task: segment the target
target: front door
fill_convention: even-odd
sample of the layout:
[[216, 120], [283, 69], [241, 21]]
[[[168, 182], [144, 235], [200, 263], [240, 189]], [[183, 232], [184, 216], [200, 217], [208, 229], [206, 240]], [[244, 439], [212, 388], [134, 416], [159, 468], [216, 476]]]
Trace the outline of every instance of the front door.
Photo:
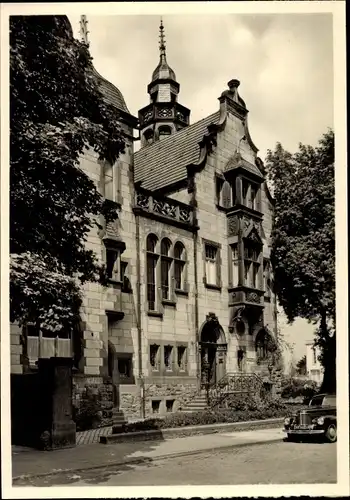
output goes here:
[[201, 346], [201, 380], [202, 386], [205, 386], [207, 382], [211, 385], [216, 383], [216, 357], [217, 346], [215, 345], [206, 344]]

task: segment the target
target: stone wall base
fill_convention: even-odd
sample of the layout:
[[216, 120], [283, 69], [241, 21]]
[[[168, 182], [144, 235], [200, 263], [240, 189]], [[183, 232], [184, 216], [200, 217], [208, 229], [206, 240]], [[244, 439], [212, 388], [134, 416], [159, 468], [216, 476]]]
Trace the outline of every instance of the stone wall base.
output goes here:
[[[157, 384], [145, 384], [145, 417], [163, 416], [166, 414], [179, 411], [197, 394], [197, 385], [193, 383], [186, 384], [182, 383], [180, 384], [161, 383]], [[132, 392], [121, 391], [120, 396], [120, 408], [128, 418], [140, 418], [141, 414], [141, 397], [140, 388], [136, 387], [137, 390]]]
[[76, 374], [73, 378], [73, 405], [75, 412], [75, 418], [77, 425], [77, 430], [86, 430], [89, 428], [95, 428], [109, 426], [113, 426], [113, 409], [116, 405], [115, 398], [115, 391], [113, 385], [109, 380], [105, 380], [101, 377], [84, 376]]

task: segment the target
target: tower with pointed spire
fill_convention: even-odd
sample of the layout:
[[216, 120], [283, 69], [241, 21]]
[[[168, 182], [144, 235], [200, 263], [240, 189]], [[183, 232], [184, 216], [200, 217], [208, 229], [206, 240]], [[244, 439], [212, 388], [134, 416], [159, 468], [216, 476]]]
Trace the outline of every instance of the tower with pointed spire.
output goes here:
[[150, 104], [140, 110], [139, 115], [141, 143], [141, 147], [145, 146], [162, 139], [189, 125], [190, 110], [178, 103], [178, 97], [180, 86], [176, 79], [175, 73], [168, 63], [166, 56], [166, 46], [163, 21], [161, 18], [159, 29], [159, 44], [160, 58], [159, 63], [152, 75], [152, 79], [147, 89], [150, 96]]

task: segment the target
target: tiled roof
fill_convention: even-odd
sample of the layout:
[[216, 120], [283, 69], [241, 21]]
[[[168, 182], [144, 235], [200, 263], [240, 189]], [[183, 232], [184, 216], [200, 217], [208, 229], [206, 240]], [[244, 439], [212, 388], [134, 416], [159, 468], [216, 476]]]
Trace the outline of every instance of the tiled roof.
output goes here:
[[237, 168], [243, 168], [249, 172], [250, 172], [259, 177], [262, 177], [262, 173], [255, 164], [251, 163], [243, 158], [242, 157], [240, 153], [236, 153], [229, 161], [226, 166], [225, 171], [233, 170]]
[[134, 158], [134, 162], [135, 182], [142, 182], [141, 186], [146, 189], [153, 190], [157, 190], [186, 179], [187, 177], [187, 171], [186, 166], [199, 160], [200, 148], [198, 143], [202, 140], [204, 135], [208, 132], [207, 127], [212, 123], [218, 123], [219, 119], [219, 110], [211, 115], [176, 133], [175, 134], [142, 149], [135, 153]]
[[114, 85], [104, 78], [93, 68], [93, 71], [98, 80], [100, 86], [100, 90], [106, 102], [114, 106], [118, 109], [127, 113], [130, 113], [127, 107], [123, 96], [120, 90]]

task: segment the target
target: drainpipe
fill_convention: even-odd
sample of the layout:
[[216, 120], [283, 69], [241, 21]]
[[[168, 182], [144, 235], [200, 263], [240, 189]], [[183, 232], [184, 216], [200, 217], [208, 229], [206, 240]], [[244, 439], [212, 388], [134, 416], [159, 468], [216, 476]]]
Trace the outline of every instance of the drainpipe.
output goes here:
[[142, 326], [141, 317], [141, 281], [140, 250], [140, 220], [139, 215], [136, 215], [136, 264], [137, 286], [137, 321], [138, 343], [138, 366], [140, 386], [141, 412], [141, 418], [145, 418], [145, 401], [144, 378], [142, 368], [142, 331], [141, 324]]
[[[199, 392], [201, 385], [200, 375], [201, 377], [200, 368], [200, 362], [199, 339], [199, 321], [198, 298], [198, 270], [197, 253], [198, 233], [196, 229], [193, 233], [193, 247], [194, 269], [194, 287], [195, 309], [195, 332], [196, 354], [196, 359], [197, 361], [196, 366], [197, 386]], [[192, 198], [190, 202], [193, 208], [193, 225], [198, 226], [197, 213], [197, 206], [196, 193], [195, 176], [193, 176], [192, 185]]]

